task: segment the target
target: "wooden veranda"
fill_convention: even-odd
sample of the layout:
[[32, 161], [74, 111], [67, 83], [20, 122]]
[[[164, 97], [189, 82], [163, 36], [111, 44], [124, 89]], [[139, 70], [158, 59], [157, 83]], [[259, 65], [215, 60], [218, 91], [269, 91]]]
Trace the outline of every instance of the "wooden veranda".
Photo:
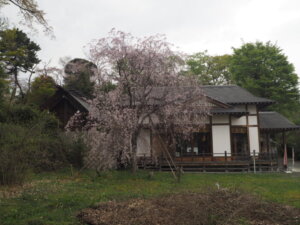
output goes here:
[[269, 154], [253, 152], [250, 154], [244, 154], [232, 155], [226, 152], [217, 154], [188, 155], [172, 158], [173, 162], [171, 164], [169, 159], [162, 154], [158, 159], [154, 161], [147, 157], [139, 157], [139, 168], [144, 169], [150, 169], [163, 171], [167, 171], [176, 170], [179, 168], [184, 171], [193, 172], [248, 172], [277, 171], [278, 167], [278, 155], [275, 153]]

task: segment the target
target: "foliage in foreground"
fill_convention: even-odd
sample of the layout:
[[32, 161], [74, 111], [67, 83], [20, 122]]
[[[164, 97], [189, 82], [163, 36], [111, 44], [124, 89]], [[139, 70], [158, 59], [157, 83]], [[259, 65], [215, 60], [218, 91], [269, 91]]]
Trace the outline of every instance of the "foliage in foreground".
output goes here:
[[170, 173], [155, 173], [153, 178], [149, 178], [148, 172], [139, 172], [135, 175], [125, 171], [115, 171], [102, 173], [97, 177], [95, 171], [84, 171], [83, 173], [72, 176], [70, 171], [63, 171], [59, 173], [43, 173], [33, 176], [32, 181], [24, 185], [23, 188], [4, 187], [0, 188], [0, 217], [1, 225], [56, 224], [80, 224], [76, 218], [76, 214], [82, 209], [94, 206], [100, 202], [112, 200], [123, 200], [135, 198], [149, 198], [174, 193], [199, 192], [216, 187], [217, 183], [222, 188], [241, 189], [245, 191], [258, 194], [265, 199], [280, 203], [291, 205], [300, 208], [300, 182], [299, 175], [289, 174], [259, 174], [255, 175], [251, 174], [184, 174], [180, 183], [175, 182]]
[[55, 170], [71, 164], [76, 167], [82, 167], [83, 153], [86, 149], [80, 138], [75, 140], [58, 129], [58, 121], [54, 116], [46, 112], [41, 112], [28, 106], [18, 105], [17, 106], [11, 107], [10, 110], [0, 111], [0, 185], [5, 185], [22, 184], [26, 178], [29, 170], [40, 171], [44, 171]]

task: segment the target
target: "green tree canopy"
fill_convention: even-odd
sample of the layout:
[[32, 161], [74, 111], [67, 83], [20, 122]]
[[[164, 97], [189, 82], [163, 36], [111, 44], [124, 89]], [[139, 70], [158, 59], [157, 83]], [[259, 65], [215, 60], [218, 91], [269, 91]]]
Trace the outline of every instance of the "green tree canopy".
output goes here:
[[56, 90], [56, 84], [53, 78], [45, 75], [41, 75], [41, 76], [35, 78], [33, 82], [32, 82], [30, 94], [29, 92], [28, 97], [28, 103], [34, 104], [38, 106], [42, 106], [43, 105], [48, 101], [51, 96], [53, 96]]
[[188, 57], [186, 63], [188, 67], [185, 73], [189, 75], [194, 75], [198, 77], [200, 84], [207, 85], [223, 85], [233, 83], [229, 71], [229, 66], [231, 55], [212, 56], [208, 55], [206, 50], [205, 52], [200, 52], [195, 54]]
[[236, 83], [245, 88], [257, 96], [269, 98], [278, 102], [279, 103], [272, 108], [290, 117], [294, 117], [290, 113], [299, 110], [299, 101], [298, 78], [297, 74], [295, 73], [294, 66], [288, 60], [287, 56], [284, 55], [282, 51], [277, 45], [270, 42], [265, 43], [259, 42], [254, 43], [248, 43], [244, 44], [239, 48], [233, 48], [234, 52], [231, 60], [230, 71]]
[[20, 72], [24, 73], [32, 71], [33, 67], [40, 62], [37, 56], [37, 52], [40, 48], [37, 44], [30, 40], [25, 33], [18, 29], [9, 29], [0, 31], [0, 60], [4, 66], [5, 72], [13, 78], [14, 82], [14, 91], [11, 93], [13, 98], [16, 92], [16, 89], [19, 89], [19, 92], [22, 98], [24, 98], [24, 93], [21, 85], [19, 81], [19, 74]]
[[67, 89], [71, 90], [75, 90], [79, 92], [85, 96], [89, 98], [91, 98], [93, 94], [95, 82], [91, 81], [91, 78], [95, 75], [95, 71], [97, 68], [95, 64], [84, 59], [75, 58], [66, 64], [65, 68], [64, 87]]

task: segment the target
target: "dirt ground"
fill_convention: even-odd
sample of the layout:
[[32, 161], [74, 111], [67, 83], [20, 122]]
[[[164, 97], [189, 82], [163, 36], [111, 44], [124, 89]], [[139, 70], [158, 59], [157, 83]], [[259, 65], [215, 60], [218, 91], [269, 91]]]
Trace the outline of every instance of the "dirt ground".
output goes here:
[[78, 218], [85, 224], [94, 225], [239, 225], [300, 225], [300, 209], [268, 202], [261, 200], [259, 197], [237, 191], [221, 190], [215, 190], [200, 194], [192, 193], [179, 194], [150, 199], [136, 199], [120, 202], [112, 201], [100, 204], [92, 208], [84, 209], [78, 214]]

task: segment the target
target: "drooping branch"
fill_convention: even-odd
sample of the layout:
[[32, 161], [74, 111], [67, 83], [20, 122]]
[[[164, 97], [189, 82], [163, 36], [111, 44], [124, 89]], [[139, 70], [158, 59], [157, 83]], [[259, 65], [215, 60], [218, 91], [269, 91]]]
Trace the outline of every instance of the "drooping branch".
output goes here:
[[53, 37], [53, 28], [50, 26], [45, 18], [45, 13], [44, 11], [39, 9], [38, 4], [34, 1], [36, 0], [2, 0], [0, 3], [4, 4], [8, 4], [10, 3], [14, 5], [19, 8], [20, 12], [29, 26], [32, 27], [34, 21], [35, 21], [44, 27], [46, 33], [52, 35]]
[[23, 6], [25, 5], [24, 2], [25, 1], [11, 0], [7, 0], [22, 10], [27, 12], [33, 14], [41, 13], [42, 11], [36, 9], [37, 5], [34, 5], [29, 7], [27, 4], [27, 6]]

